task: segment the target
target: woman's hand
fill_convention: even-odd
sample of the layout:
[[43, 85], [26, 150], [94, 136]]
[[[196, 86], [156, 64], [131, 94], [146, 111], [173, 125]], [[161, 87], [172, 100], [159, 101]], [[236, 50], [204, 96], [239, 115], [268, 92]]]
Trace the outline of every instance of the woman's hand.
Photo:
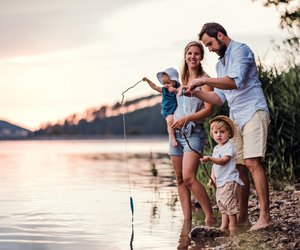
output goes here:
[[178, 128], [176, 129], [180, 129], [186, 124], [184, 123], [188, 122], [187, 116], [180, 118], [173, 123], [172, 128], [174, 129]]
[[191, 91], [190, 91], [188, 86], [180, 86], [182, 87], [178, 88], [178, 92], [180, 96], [184, 95], [190, 97], [191, 95]]

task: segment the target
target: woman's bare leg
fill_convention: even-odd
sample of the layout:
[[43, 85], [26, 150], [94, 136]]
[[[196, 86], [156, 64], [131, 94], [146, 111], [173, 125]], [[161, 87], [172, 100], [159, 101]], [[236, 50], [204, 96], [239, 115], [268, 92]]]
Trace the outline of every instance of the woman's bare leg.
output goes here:
[[182, 171], [182, 163], [183, 157], [181, 156], [172, 156], [171, 158], [173, 167], [175, 172], [177, 183], [177, 185], [178, 193], [182, 209], [184, 217], [185, 220], [189, 220], [192, 218], [191, 207], [191, 196], [189, 188], [186, 185], [183, 180]]
[[206, 217], [205, 221], [207, 225], [211, 226], [215, 223], [215, 219], [210, 202], [208, 195], [204, 187], [196, 178], [197, 171], [199, 164], [199, 157], [196, 153], [192, 152], [186, 152], [184, 153], [183, 162], [183, 167], [182, 171], [184, 183], [185, 183], [193, 193], [200, 204], [204, 212]]

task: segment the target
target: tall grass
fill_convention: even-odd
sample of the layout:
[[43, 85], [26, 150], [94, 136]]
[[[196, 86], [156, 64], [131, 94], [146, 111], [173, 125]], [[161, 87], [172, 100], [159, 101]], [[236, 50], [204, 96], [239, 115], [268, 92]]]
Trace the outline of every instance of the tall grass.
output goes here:
[[294, 182], [295, 178], [299, 178], [300, 160], [300, 80], [300, 67], [296, 65], [283, 72], [279, 72], [275, 67], [267, 69], [260, 64], [258, 67], [258, 72], [266, 98], [270, 113], [271, 122], [269, 127], [269, 131], [267, 145], [267, 150], [265, 159], [270, 179], [275, 183], [278, 181]]

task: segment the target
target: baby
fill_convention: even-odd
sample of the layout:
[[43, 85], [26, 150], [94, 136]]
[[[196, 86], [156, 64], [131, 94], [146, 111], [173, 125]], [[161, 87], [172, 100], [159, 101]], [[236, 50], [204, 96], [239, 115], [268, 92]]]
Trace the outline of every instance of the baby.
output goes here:
[[162, 94], [161, 113], [166, 120], [167, 124], [167, 130], [170, 138], [171, 144], [175, 148], [178, 144], [176, 138], [174, 129], [172, 127], [174, 120], [173, 115], [177, 107], [177, 102], [176, 97], [177, 89], [180, 85], [178, 77], [179, 77], [177, 70], [173, 68], [169, 68], [164, 71], [157, 73], [157, 77], [159, 81], [163, 86], [158, 86], [148, 79], [149, 78], [144, 77], [143, 80], [147, 82], [151, 88], [157, 91]]

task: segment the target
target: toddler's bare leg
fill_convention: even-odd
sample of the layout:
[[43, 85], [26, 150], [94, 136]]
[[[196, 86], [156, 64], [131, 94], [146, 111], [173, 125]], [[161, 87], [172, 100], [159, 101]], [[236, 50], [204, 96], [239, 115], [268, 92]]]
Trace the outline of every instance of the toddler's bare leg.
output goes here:
[[229, 215], [229, 228], [231, 238], [233, 235], [234, 237], [235, 230], [237, 226], [237, 216], [236, 214], [234, 215]]
[[174, 120], [174, 119], [173, 115], [168, 115], [166, 118], [167, 126], [167, 130], [170, 137], [172, 147], [176, 147], [178, 144], [176, 140], [175, 131], [172, 127]]
[[229, 220], [228, 215], [224, 213], [220, 214], [222, 215], [222, 222], [220, 228], [222, 230], [226, 230], [228, 228]]

